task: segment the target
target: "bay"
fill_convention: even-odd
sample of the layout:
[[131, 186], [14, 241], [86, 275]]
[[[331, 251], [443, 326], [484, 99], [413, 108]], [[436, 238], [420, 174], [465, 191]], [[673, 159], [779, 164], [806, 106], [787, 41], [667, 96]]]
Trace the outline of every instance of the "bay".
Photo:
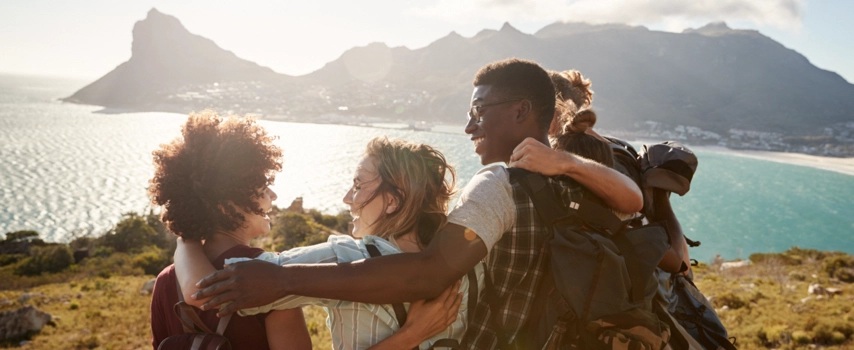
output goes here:
[[[84, 81], [38, 77], [0, 76], [0, 218], [0, 233], [29, 229], [39, 231], [46, 240], [65, 241], [74, 235], [103, 233], [119, 220], [124, 212], [152, 209], [145, 192], [152, 173], [151, 153], [159, 144], [168, 142], [178, 136], [186, 116], [172, 113], [99, 113], [100, 107], [67, 104], [56, 101], [84, 85]], [[718, 253], [727, 259], [746, 258], [753, 252], [781, 251], [793, 246], [854, 252], [854, 176], [805, 167], [734, 156], [724, 153], [696, 150], [700, 163], [689, 193], [683, 197], [674, 196], [672, 202], [687, 235], [704, 243], [690, 253], [700, 261], [709, 261]], [[437, 147], [457, 169], [457, 184], [460, 189], [481, 166], [471, 143], [460, 127], [444, 126], [437, 128], [447, 132], [429, 132], [337, 125], [288, 123], [262, 120], [261, 124], [272, 134], [278, 136], [277, 144], [284, 149], [284, 167], [273, 188], [279, 195], [277, 206], [286, 207], [296, 197], [303, 197], [305, 207], [335, 213], [345, 208], [341, 200], [351, 181], [353, 169], [368, 140], [379, 135], [426, 143]]]

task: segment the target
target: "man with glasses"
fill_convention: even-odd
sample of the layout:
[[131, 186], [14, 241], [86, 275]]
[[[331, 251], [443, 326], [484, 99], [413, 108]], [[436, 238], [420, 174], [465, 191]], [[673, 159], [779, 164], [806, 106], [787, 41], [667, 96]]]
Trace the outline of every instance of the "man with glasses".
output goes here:
[[[511, 184], [505, 164], [523, 163], [539, 155], [541, 147], [548, 149], [548, 129], [554, 113], [555, 101], [554, 88], [548, 74], [534, 62], [516, 59], [509, 59], [490, 64], [480, 69], [473, 82], [474, 89], [465, 132], [470, 135], [476, 152], [486, 167], [475, 175], [462, 192], [459, 203], [450, 213], [448, 223], [422, 252], [385, 256], [352, 263], [303, 266], [281, 266], [259, 262], [249, 262], [232, 265], [203, 279], [197, 298], [214, 297], [203, 306], [208, 308], [231, 302], [220, 310], [220, 314], [226, 314], [245, 308], [264, 305], [291, 294], [378, 304], [398, 303], [433, 298], [486, 258], [489, 282], [478, 303], [463, 342], [467, 349], [504, 349], [510, 344], [518, 345], [525, 336], [521, 330], [529, 315], [536, 285], [545, 274], [545, 257], [541, 254], [547, 231], [536, 216], [530, 201], [517, 184]], [[630, 179], [609, 168], [565, 153], [548, 153], [556, 159], [548, 175], [566, 174], [578, 180], [550, 181], [550, 185], [567, 196], [589, 190], [620, 211], [637, 212], [642, 205], [640, 191]]]

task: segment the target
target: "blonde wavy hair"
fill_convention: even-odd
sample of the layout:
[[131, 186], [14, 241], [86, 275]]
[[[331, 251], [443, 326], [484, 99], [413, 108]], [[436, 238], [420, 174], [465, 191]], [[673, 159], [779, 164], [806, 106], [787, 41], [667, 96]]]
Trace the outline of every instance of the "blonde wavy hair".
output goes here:
[[[446, 224], [448, 204], [454, 192], [455, 180], [455, 170], [446, 160], [443, 154], [429, 145], [419, 144], [397, 139], [390, 140], [385, 137], [378, 137], [369, 141], [364, 155], [375, 158], [378, 175], [381, 182], [374, 194], [364, 204], [368, 203], [379, 195], [393, 197], [398, 204], [396, 210], [390, 214], [385, 214], [375, 222], [373, 230], [377, 236], [384, 238], [396, 238], [415, 230], [420, 248], [428, 245], [437, 231]], [[386, 213], [388, 202], [382, 210]]]

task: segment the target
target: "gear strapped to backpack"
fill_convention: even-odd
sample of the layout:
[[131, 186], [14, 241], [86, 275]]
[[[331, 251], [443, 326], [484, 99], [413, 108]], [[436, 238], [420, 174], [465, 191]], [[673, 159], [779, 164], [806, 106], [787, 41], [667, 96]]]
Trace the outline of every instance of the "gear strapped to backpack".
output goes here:
[[[662, 349], [668, 343], [670, 331], [652, 312], [652, 301], [658, 286], [652, 274], [669, 245], [665, 228], [658, 225], [649, 225], [638, 228], [628, 228], [608, 209], [588, 199], [574, 198], [568, 206], [563, 204], [544, 176], [521, 169], [510, 168], [511, 182], [518, 182], [533, 203], [536, 212], [544, 224], [553, 230], [546, 248], [549, 258], [548, 273], [539, 287], [529, 319], [512, 345], [519, 349]], [[493, 299], [487, 287], [485, 298]]]
[[188, 349], [193, 350], [231, 350], [232, 347], [229, 341], [223, 335], [232, 316], [231, 314], [221, 318], [217, 327], [216, 332], [211, 331], [200, 318], [193, 307], [186, 303], [178, 281], [175, 282], [179, 301], [172, 308], [181, 321], [184, 332], [183, 334], [169, 336], [158, 345], [158, 350], [184, 350]]
[[[698, 159], [692, 151], [678, 142], [670, 141], [643, 146], [639, 155], [628, 142], [614, 138], [605, 137], [610, 141], [615, 160], [615, 168], [635, 181], [642, 190], [644, 199], [644, 215], [651, 218], [653, 209], [652, 190], [655, 188], [683, 195], [689, 191], [691, 181], [698, 165]], [[727, 332], [711, 305], [694, 284], [691, 277], [675, 272], [667, 281], [672, 288], [672, 295], [663, 298], [665, 303], [657, 301], [653, 305], [655, 313], [671, 328], [671, 347], [678, 349], [700, 350], [704, 349], [713, 350], [721, 349], [734, 350], [736, 345], [727, 338]], [[700, 242], [684, 237], [688, 245], [692, 247], [700, 246]]]
[[[671, 278], [676, 299], [676, 304], [667, 306], [658, 303], [654, 311], [672, 327], [675, 336], [677, 331], [685, 344], [681, 345], [678, 349], [736, 350], [735, 344], [727, 338], [727, 332], [711, 304], [696, 287], [689, 277], [682, 274], [674, 274]], [[690, 340], [696, 340], [696, 344], [691, 344]]]
[[[468, 319], [470, 320], [477, 304], [478, 296], [478, 287], [476, 274], [474, 268], [467, 273], [468, 283], [468, 290], [467, 311]], [[438, 348], [446, 348], [456, 350], [462, 349], [459, 341], [455, 339], [446, 338], [438, 340], [432, 344], [428, 350], [432, 350]], [[407, 322], [407, 313], [406, 309], [402, 303], [394, 303], [392, 306], [399, 326], [401, 327]], [[365, 244], [366, 248], [372, 258], [381, 256], [382, 255], [377, 246], [370, 244]], [[416, 350], [420, 347], [416, 347], [412, 350]]]

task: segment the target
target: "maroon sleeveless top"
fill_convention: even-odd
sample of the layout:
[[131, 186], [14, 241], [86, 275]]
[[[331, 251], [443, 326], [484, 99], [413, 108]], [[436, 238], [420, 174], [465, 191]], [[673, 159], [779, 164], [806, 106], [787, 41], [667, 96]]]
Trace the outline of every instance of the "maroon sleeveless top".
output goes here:
[[[169, 265], [158, 276], [153, 290], [151, 306], [151, 325], [153, 337], [152, 344], [155, 350], [166, 337], [184, 333], [182, 325], [180, 320], [173, 310], [173, 306], [178, 302], [174, 265]], [[234, 349], [269, 349], [264, 321], [267, 314], [261, 314], [244, 317], [234, 314], [229, 323], [224, 335], [230, 342]], [[226, 258], [247, 257], [253, 258], [261, 254], [264, 250], [243, 245], [239, 245], [229, 249], [216, 258], [212, 263], [216, 269], [222, 269]], [[197, 313], [201, 319], [210, 329], [216, 330], [219, 320], [215, 310], [202, 311], [196, 308]]]

